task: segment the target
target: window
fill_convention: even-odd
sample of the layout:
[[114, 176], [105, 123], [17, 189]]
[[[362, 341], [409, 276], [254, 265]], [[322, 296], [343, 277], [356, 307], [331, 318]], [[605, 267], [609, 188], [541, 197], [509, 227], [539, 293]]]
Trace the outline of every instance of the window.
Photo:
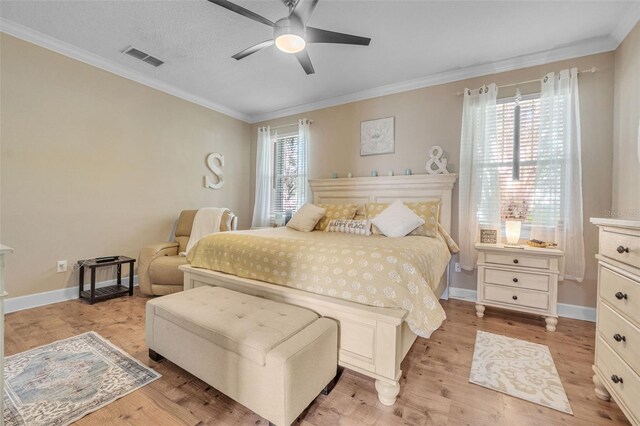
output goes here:
[[[523, 222], [522, 233], [522, 238], [530, 238], [532, 210], [535, 205], [537, 209], [543, 208], [551, 214], [560, 210], [560, 197], [550, 197], [546, 194], [536, 193], [536, 182], [539, 178], [537, 167], [539, 158], [538, 143], [540, 132], [540, 94], [535, 94], [522, 97], [519, 102], [519, 120], [516, 119], [518, 102], [513, 98], [506, 98], [497, 101], [496, 110], [496, 137], [490, 144], [486, 161], [479, 166], [486, 170], [490, 169], [497, 170], [500, 193], [500, 205], [503, 212], [510, 202], [526, 202], [528, 209], [528, 215]], [[484, 225], [489, 223], [489, 212], [481, 208], [477, 211], [479, 223]], [[558, 179], [554, 184], [558, 185], [562, 184]], [[560, 190], [549, 193], [559, 194]]]
[[305, 145], [297, 133], [277, 136], [274, 145], [274, 170], [273, 199], [271, 205], [271, 215], [273, 219], [278, 214], [285, 214], [287, 210], [295, 211], [305, 202], [306, 196], [307, 169], [305, 151]]

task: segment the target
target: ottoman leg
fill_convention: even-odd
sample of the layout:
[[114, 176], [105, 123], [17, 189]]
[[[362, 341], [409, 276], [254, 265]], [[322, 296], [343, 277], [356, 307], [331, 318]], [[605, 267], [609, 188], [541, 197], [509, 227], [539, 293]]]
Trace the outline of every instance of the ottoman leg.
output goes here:
[[151, 349], [149, 349], [149, 358], [154, 361], [157, 362], [164, 360], [164, 357], [158, 353]]
[[339, 380], [341, 376], [344, 369], [343, 367], [338, 367], [337, 373], [334, 377], [321, 392], [324, 396], [329, 395], [329, 394], [333, 389]]

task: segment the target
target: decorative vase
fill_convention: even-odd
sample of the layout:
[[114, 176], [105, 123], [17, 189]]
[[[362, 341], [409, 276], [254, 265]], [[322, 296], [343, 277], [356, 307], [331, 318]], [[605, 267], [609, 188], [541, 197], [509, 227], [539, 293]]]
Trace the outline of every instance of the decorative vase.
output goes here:
[[520, 238], [522, 221], [517, 220], [505, 220], [505, 227], [507, 242], [510, 244], [518, 244]]
[[348, 172], [347, 176], [348, 178], [352, 178], [353, 176], [351, 172]]
[[371, 172], [371, 176], [373, 177], [377, 177], [378, 176], [378, 172], [376, 170], [372, 170]]

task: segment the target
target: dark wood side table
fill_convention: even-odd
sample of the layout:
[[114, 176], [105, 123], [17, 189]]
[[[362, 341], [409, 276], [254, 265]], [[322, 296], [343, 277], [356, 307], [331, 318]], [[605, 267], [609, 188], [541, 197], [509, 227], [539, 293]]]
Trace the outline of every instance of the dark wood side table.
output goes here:
[[[87, 259], [78, 261], [79, 269], [79, 298], [88, 300], [90, 304], [100, 301], [125, 295], [133, 296], [134, 265], [135, 259], [124, 256], [119, 256], [116, 260], [104, 262], [97, 262], [96, 259]], [[96, 288], [96, 269], [100, 267], [113, 266], [117, 266], [117, 280], [116, 285], [106, 286], [107, 287]], [[122, 264], [129, 263], [129, 286], [122, 286]], [[84, 283], [85, 267], [89, 267], [91, 276], [90, 287], [90, 291], [84, 291]]]

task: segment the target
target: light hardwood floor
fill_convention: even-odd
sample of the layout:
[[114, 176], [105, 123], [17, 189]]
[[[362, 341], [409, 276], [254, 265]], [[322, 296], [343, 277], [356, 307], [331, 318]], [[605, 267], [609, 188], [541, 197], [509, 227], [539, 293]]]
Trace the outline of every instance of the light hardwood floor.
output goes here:
[[[593, 323], [561, 318], [556, 333], [546, 332], [541, 319], [516, 315], [494, 309], [488, 309], [484, 318], [477, 319], [473, 303], [452, 300], [443, 302], [448, 318], [443, 325], [429, 340], [418, 338], [402, 365], [403, 374], [398, 402], [392, 407], [385, 407], [378, 402], [373, 380], [353, 372], [346, 370], [329, 396], [320, 395], [298, 421], [301, 425], [524, 425], [600, 425], [629, 424], [615, 403], [597, 400], [593, 392], [591, 364], [593, 360], [595, 327]], [[81, 419], [79, 425], [129, 424], [134, 425], [267, 425], [266, 421], [168, 361], [154, 363], [148, 359], [144, 336], [144, 306], [147, 298], [136, 293], [132, 298], [121, 298], [90, 305], [77, 301], [65, 302], [5, 315], [5, 350], [10, 355], [87, 331], [95, 331], [162, 374], [162, 378]], [[469, 374], [477, 329], [548, 345], [574, 412], [572, 416], [468, 383]]]

